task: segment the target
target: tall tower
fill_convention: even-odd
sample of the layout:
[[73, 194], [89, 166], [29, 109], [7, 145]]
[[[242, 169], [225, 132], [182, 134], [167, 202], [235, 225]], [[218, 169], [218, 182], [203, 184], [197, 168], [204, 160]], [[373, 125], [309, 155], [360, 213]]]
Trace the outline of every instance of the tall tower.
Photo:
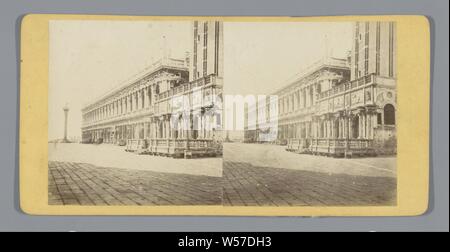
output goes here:
[[68, 116], [69, 108], [67, 104], [63, 107], [63, 109], [65, 117], [64, 124], [64, 136], [63, 141], [64, 143], [68, 143], [69, 142], [67, 138], [67, 128]]
[[396, 26], [395, 22], [355, 22], [353, 34], [353, 48], [351, 58], [351, 81], [373, 73], [380, 76], [396, 78]]
[[196, 80], [209, 75], [214, 74], [219, 77], [223, 77], [223, 22], [215, 21], [194, 21], [192, 34], [193, 38], [193, 44], [192, 57], [190, 71], [190, 81]]

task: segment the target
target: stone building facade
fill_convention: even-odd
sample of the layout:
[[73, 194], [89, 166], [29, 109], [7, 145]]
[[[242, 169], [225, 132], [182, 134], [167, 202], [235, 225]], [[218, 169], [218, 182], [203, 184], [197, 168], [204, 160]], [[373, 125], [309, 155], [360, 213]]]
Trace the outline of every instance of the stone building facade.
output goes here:
[[[334, 156], [370, 155], [379, 154], [396, 153], [396, 35], [395, 22], [358, 22], [354, 24], [353, 46], [351, 51], [346, 59], [340, 59], [327, 57], [313, 65], [292, 82], [274, 93], [278, 98], [278, 130], [277, 143], [287, 145], [287, 150], [302, 153], [320, 154]], [[254, 130], [247, 130], [245, 136], [247, 142], [258, 141], [260, 129], [256, 126]], [[248, 113], [257, 113], [255, 108], [250, 108]]]
[[122, 145], [127, 145], [127, 150], [159, 155], [180, 156], [184, 155], [207, 154], [215, 155], [221, 153], [221, 130], [222, 114], [217, 97], [221, 97], [223, 88], [223, 68], [222, 64], [223, 50], [223, 23], [216, 21], [193, 21], [192, 28], [193, 49], [187, 55], [185, 59], [176, 59], [165, 56], [123, 86], [107, 93], [102, 97], [83, 107], [82, 112], [82, 143], [110, 143]]

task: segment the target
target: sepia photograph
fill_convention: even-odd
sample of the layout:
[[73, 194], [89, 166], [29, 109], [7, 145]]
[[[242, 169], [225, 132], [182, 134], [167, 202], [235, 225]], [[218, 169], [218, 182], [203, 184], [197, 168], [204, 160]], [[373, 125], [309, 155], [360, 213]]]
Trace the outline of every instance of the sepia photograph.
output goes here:
[[253, 3], [194, 0], [198, 3], [177, 0], [168, 2], [78, 1], [56, 5], [49, 0], [47, 4], [10, 3], [1, 18], [5, 27], [4, 54], [2, 100], [4, 104], [2, 149], [0, 230], [59, 231], [67, 232], [106, 231], [174, 232], [174, 237], [153, 236], [154, 240], [165, 247], [203, 249], [240, 247], [277, 249], [277, 245], [299, 243], [282, 232], [327, 231], [351, 231], [448, 230], [448, 190], [448, 149], [446, 117], [448, 98], [448, 29], [443, 25], [448, 18], [438, 4], [423, 4], [431, 0], [419, 0], [406, 4], [378, 1], [376, 9], [369, 0], [356, 6], [351, 0], [296, 1], [284, 2], [263, 0]]
[[50, 21], [49, 59], [48, 194], [49, 205], [179, 205], [260, 206], [393, 206], [397, 205], [396, 68], [396, 22], [247, 22], [199, 21], [58, 21]]
[[222, 114], [219, 100], [222, 94], [223, 78], [223, 23], [218, 21], [131, 21], [55, 20], [49, 22], [49, 61], [48, 184], [48, 195], [49, 205], [222, 205]]
[[[396, 22], [376, 22], [237, 22], [225, 24], [225, 96], [234, 95], [234, 106], [225, 99], [227, 132], [224, 144], [223, 173], [223, 204], [230, 206], [395, 206], [397, 197], [396, 152]], [[234, 116], [227, 116], [230, 110]]]

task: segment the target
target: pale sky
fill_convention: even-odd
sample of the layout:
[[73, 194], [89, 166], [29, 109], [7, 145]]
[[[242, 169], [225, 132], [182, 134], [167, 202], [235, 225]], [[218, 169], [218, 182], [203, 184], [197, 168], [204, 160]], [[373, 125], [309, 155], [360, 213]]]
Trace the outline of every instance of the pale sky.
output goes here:
[[191, 21], [185, 21], [171, 22], [167, 21], [62, 21], [50, 21], [49, 69], [49, 140], [63, 137], [64, 119], [63, 107], [67, 102], [69, 109], [68, 137], [81, 137], [81, 109], [83, 105], [110, 90], [162, 57], [162, 52], [165, 44], [172, 57], [185, 58], [185, 52], [190, 50], [191, 36]]
[[[163, 48], [170, 52], [171, 57], [183, 58], [186, 51], [190, 51], [192, 41], [191, 36], [191, 22], [187, 21], [170, 22], [164, 21], [50, 21], [49, 66], [49, 139], [63, 138], [64, 114], [62, 109], [67, 102], [69, 109], [68, 137], [81, 137], [81, 109], [83, 105], [122, 83], [162, 57]], [[325, 56], [328, 48], [328, 54], [337, 57], [345, 57], [352, 45], [352, 23], [339, 22], [330, 23], [320, 22], [265, 22], [257, 23], [225, 22], [224, 27], [224, 89], [226, 94], [266, 94], [286, 84], [286, 80], [306, 67]]]
[[290, 79], [295, 74], [327, 55], [326, 51], [331, 56], [345, 58], [352, 45], [352, 23], [344, 22], [237, 22], [235, 23], [225, 23], [224, 28], [224, 89], [226, 94], [237, 94], [248, 95], [268, 94], [286, 84], [286, 80]]

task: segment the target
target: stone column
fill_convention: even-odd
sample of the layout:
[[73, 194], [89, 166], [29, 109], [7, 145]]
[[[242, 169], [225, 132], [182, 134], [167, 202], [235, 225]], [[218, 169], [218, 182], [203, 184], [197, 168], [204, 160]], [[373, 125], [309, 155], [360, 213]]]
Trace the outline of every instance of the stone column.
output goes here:
[[310, 138], [310, 132], [311, 122], [306, 122], [304, 126], [305, 128], [305, 138]]
[[127, 112], [126, 109], [126, 98], [124, 97], [122, 97], [122, 103], [121, 101], [122, 106], [121, 110], [122, 114], [125, 114]]
[[371, 139], [374, 139], [374, 127], [377, 126], [377, 114], [375, 111], [372, 115], [371, 130]]
[[346, 134], [348, 134], [348, 138], [351, 139], [352, 139], [356, 136], [353, 135], [353, 125], [352, 118], [350, 117], [348, 117], [347, 122], [347, 129]]
[[332, 119], [328, 119], [328, 139], [334, 138], [333, 137], [333, 121]]
[[111, 105], [111, 112], [110, 117], [113, 117], [115, 114], [115, 101], [112, 101], [110, 107]]
[[339, 139], [341, 138], [341, 132], [342, 128], [341, 127], [341, 118], [339, 117], [336, 119], [337, 123], [337, 133], [336, 138]]
[[367, 121], [366, 117], [367, 119], [365, 112], [362, 117], [363, 117], [362, 124], [363, 127], [361, 128], [363, 129], [362, 136], [363, 139], [367, 138], [367, 134], [366, 136], [367, 131], [367, 127], [366, 123]]
[[363, 118], [361, 112], [358, 116], [359, 128], [359, 134], [358, 139], [361, 139], [363, 135]]
[[171, 138], [171, 132], [172, 134], [170, 124], [170, 118], [169, 118], [165, 120], [166, 124], [166, 138]]
[[335, 121], [333, 117], [330, 121], [330, 134], [329, 138], [335, 138], [336, 133], [335, 132]]
[[139, 110], [140, 109], [139, 102], [140, 98], [139, 94], [139, 90], [135, 92], [135, 107], [136, 105], [135, 111]]
[[138, 93], [139, 95], [139, 102], [140, 100], [139, 108], [140, 110], [144, 108], [145, 106], [145, 100], [144, 89], [142, 89], [144, 88], [140, 89]]
[[67, 105], [66, 104], [63, 108], [64, 113], [65, 117], [64, 122], [64, 135], [63, 142], [69, 142], [67, 138], [67, 129], [68, 115], [69, 109]]
[[140, 89], [135, 92], [136, 98], [136, 109], [138, 112], [141, 108], [141, 102], [142, 102]]
[[146, 139], [148, 138], [148, 133], [147, 135], [148, 129], [148, 124], [149, 123], [145, 122], [143, 124], [143, 138]]
[[129, 112], [130, 108], [130, 98], [128, 94], [127, 94], [124, 99], [124, 105], [125, 105], [124, 109], [124, 113], [127, 114]]
[[137, 95], [137, 91], [134, 91], [132, 95], [133, 97], [133, 111], [137, 111], [139, 108], [139, 96]]
[[311, 87], [312, 87], [312, 92], [311, 101], [311, 105], [314, 105], [315, 101], [316, 93], [317, 89], [316, 91], [317, 87], [316, 88], [317, 84], [318, 83], [314, 83]]
[[121, 110], [122, 114], [126, 114], [127, 106], [127, 101], [125, 95], [124, 98], [123, 96], [121, 100], [122, 100], [121, 104], [122, 102], [122, 106]]
[[133, 102], [133, 99], [132, 94], [128, 94], [128, 103], [127, 108], [128, 106], [127, 112], [132, 112], [133, 104], [132, 106]]
[[143, 89], [144, 95], [144, 108], [150, 107], [149, 106], [149, 102], [148, 91], [149, 87], [147, 86]]
[[156, 138], [156, 128], [155, 123], [153, 119], [151, 119], [150, 128], [150, 137], [152, 138]]
[[123, 107], [124, 109], [123, 102], [123, 98], [121, 98], [123, 97], [119, 98], [119, 114], [123, 114]]

